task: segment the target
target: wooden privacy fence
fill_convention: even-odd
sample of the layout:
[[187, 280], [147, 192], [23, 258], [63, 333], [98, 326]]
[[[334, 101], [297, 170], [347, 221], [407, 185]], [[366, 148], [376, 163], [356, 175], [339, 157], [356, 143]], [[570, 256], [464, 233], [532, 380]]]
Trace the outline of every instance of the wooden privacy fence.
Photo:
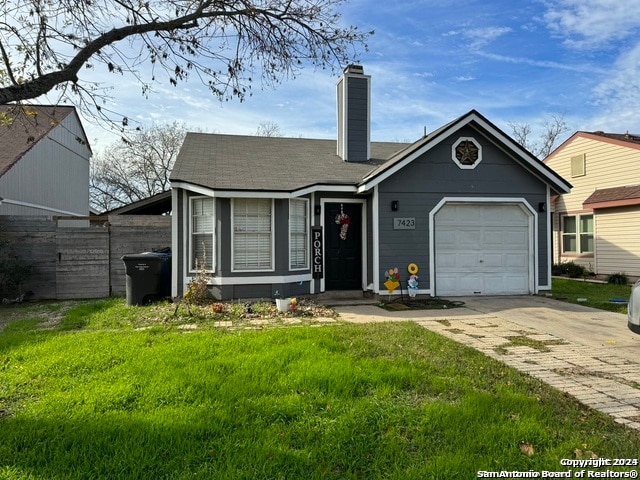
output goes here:
[[97, 217], [0, 216], [0, 233], [4, 239], [9, 240], [11, 253], [34, 265], [35, 269], [33, 276], [23, 285], [23, 292], [32, 291], [35, 299], [73, 299], [96, 298], [125, 295], [125, 266], [121, 259], [122, 255], [169, 248], [171, 245], [171, 216], [110, 215]]

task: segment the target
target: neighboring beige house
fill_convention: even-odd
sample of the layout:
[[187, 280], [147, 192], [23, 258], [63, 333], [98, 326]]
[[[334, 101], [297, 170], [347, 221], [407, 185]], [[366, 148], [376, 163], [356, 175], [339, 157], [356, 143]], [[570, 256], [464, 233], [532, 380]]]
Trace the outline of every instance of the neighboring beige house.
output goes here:
[[26, 105], [20, 108], [13, 105], [2, 105], [0, 109], [0, 215], [88, 216], [89, 212], [89, 161], [92, 153], [79, 117], [74, 107], [64, 106]]
[[553, 263], [573, 261], [589, 268], [599, 276], [622, 272], [632, 277], [640, 277], [640, 136], [625, 134], [612, 134], [599, 132], [578, 132], [573, 135], [544, 160], [545, 164], [573, 184], [572, 192], [558, 196], [552, 204], [553, 214]]

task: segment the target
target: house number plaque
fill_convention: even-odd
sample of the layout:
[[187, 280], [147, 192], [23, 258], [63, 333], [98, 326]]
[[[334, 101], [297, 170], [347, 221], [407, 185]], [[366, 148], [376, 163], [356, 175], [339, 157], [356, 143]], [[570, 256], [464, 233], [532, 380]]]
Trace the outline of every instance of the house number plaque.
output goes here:
[[395, 217], [393, 220], [393, 230], [415, 230], [416, 221], [415, 223], [415, 217], [405, 218], [399, 218]]

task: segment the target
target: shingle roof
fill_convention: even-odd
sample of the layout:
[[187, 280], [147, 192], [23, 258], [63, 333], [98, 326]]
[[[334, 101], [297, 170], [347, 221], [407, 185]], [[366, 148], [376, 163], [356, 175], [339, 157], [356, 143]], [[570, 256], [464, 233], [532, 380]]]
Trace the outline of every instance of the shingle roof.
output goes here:
[[0, 118], [10, 124], [4, 125], [0, 122], [0, 178], [14, 165], [41, 139], [61, 121], [74, 111], [74, 107], [68, 106], [25, 105], [21, 107], [14, 105], [0, 105]]
[[345, 162], [336, 153], [336, 141], [294, 138], [224, 135], [197, 133], [188, 133], [175, 163], [171, 176], [171, 182], [183, 182], [219, 190], [238, 190], [290, 192], [314, 185], [356, 185], [371, 171], [381, 165], [394, 153], [408, 145], [401, 143], [372, 142], [371, 147], [372, 159], [368, 163]]
[[595, 132], [587, 132], [594, 135], [620, 141], [628, 142], [636, 144], [640, 144], [640, 136], [627, 133], [623, 134], [610, 133], [606, 133], [602, 131], [597, 131]]
[[628, 186], [607, 188], [595, 190], [582, 204], [586, 206], [588, 205], [592, 207], [596, 204], [607, 204], [613, 202], [617, 202], [640, 203], [640, 185], [634, 185]]
[[215, 134], [188, 133], [174, 165], [170, 180], [174, 183], [182, 182], [215, 190], [291, 192], [318, 185], [348, 185], [366, 190], [378, 183], [418, 155], [440, 142], [445, 137], [461, 127], [472, 123], [488, 136], [501, 139], [524, 167], [551, 185], [555, 192], [565, 193], [570, 191], [571, 185], [507, 136], [476, 111], [472, 110], [412, 144], [371, 142], [372, 159], [367, 162], [345, 162], [336, 154], [336, 141], [292, 138], [222, 135]]

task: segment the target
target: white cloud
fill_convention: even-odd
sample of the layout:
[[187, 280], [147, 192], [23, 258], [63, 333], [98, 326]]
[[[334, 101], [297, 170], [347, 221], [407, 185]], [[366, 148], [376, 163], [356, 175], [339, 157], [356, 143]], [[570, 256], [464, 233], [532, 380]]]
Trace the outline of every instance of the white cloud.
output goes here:
[[575, 48], [593, 48], [606, 46], [609, 42], [626, 38], [633, 34], [640, 26], [640, 17], [636, 0], [560, 0], [556, 2], [548, 2], [544, 18], [549, 29], [558, 35], [565, 38], [565, 43], [569, 46]]
[[500, 62], [516, 64], [525, 64], [531, 66], [553, 69], [564, 70], [581, 73], [594, 73], [603, 74], [609, 71], [608, 70], [591, 64], [572, 64], [559, 62], [551, 60], [536, 60], [525, 57], [508, 56], [481, 52], [477, 53], [484, 58]]
[[510, 27], [486, 27], [484, 28], [478, 28], [465, 30], [464, 33], [465, 38], [471, 40], [470, 48], [476, 50], [485, 47], [500, 37], [513, 31]]
[[640, 107], [640, 43], [629, 51], [621, 55], [617, 60], [609, 73], [600, 84], [595, 87], [593, 93], [594, 104], [608, 108], [614, 107], [622, 116], [625, 111], [635, 112], [635, 117]]

